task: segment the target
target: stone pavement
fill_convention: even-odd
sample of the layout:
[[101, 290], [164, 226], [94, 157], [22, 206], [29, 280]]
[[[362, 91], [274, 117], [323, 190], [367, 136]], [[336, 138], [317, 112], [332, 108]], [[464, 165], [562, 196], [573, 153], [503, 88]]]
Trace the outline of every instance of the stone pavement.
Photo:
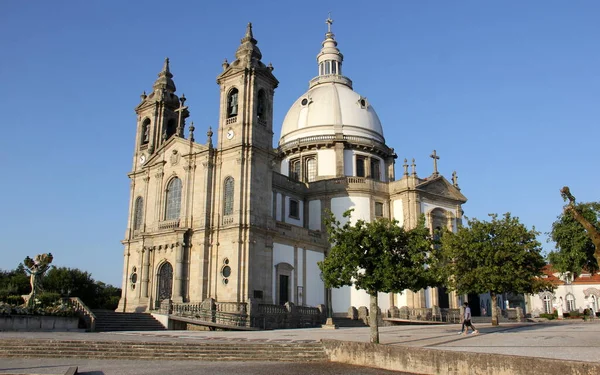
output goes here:
[[[542, 323], [503, 323], [499, 326], [494, 327], [489, 324], [477, 324], [480, 334], [463, 336], [457, 334], [460, 329], [460, 324], [418, 326], [411, 325], [384, 327], [380, 328], [380, 340], [383, 345], [406, 346], [440, 350], [499, 354], [593, 362], [600, 363], [600, 359], [597, 354], [600, 350], [600, 319], [591, 322], [575, 321], [557, 321]], [[280, 330], [246, 332], [234, 331], [174, 331], [91, 333], [79, 332], [0, 332], [0, 340], [6, 337], [20, 337], [107, 341], [111, 340], [132, 341], [177, 341], [188, 340], [196, 342], [254, 342], [287, 343], [310, 342], [326, 339], [363, 342], [369, 342], [369, 327], [362, 328], [342, 328], [334, 330], [316, 328], [306, 329]]]

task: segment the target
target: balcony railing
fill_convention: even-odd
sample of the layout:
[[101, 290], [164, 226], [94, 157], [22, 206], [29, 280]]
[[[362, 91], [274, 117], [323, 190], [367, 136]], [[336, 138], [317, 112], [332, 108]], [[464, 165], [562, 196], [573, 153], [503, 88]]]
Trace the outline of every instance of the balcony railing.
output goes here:
[[178, 219], [174, 219], [176, 220], [168, 220], [160, 222], [159, 221], [158, 228], [159, 230], [180, 228], [179, 227], [180, 225], [180, 220]]

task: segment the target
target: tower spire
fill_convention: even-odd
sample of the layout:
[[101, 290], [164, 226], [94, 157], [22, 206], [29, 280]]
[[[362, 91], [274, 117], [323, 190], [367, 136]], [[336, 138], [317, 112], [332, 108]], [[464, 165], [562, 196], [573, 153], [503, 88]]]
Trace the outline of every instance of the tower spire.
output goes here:
[[165, 58], [162, 70], [158, 73], [158, 77], [153, 86], [154, 91], [162, 90], [160, 91], [165, 90], [173, 94], [176, 90], [175, 84], [172, 80], [173, 76], [170, 71], [170, 62], [168, 57]]
[[252, 65], [260, 65], [256, 63], [261, 61], [262, 55], [257, 45], [257, 40], [253, 36], [252, 28], [252, 24], [250, 21], [247, 25], [245, 36], [241, 39], [241, 43], [236, 52], [236, 56], [237, 60], [242, 61], [245, 66]]
[[337, 42], [334, 34], [332, 30], [333, 19], [331, 17], [331, 13], [329, 13], [328, 18], [324, 21], [327, 25], [327, 31], [325, 35], [325, 39], [322, 43], [322, 47], [317, 57], [318, 69], [319, 75], [310, 82], [310, 87], [313, 87], [314, 85], [326, 82], [332, 82], [344, 84], [352, 88], [352, 81], [342, 75], [342, 69], [343, 55], [337, 47]]

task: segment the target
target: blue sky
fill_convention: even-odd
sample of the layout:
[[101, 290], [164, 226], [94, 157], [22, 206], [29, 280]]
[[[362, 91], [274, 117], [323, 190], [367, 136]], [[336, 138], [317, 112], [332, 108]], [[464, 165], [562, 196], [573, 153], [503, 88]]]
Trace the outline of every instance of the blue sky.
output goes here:
[[[421, 178], [432, 173], [432, 149], [440, 154], [439, 169], [448, 178], [456, 169], [462, 191], [469, 199], [464, 209], [467, 216], [487, 219], [487, 214], [510, 212], [541, 232], [548, 232], [563, 204], [558, 190], [566, 184], [580, 201], [600, 201], [597, 150], [600, 133], [600, 1], [345, 1], [341, 2], [223, 1], [62, 1], [4, 1], [0, 13], [0, 106], [2, 130], [0, 152], [2, 167], [0, 234], [3, 244], [0, 269], [12, 269], [27, 256], [52, 251], [57, 266], [75, 267], [91, 272], [95, 279], [120, 286], [129, 192], [127, 173], [131, 168], [136, 121], [134, 109], [143, 90], [149, 90], [168, 55], [179, 94], [185, 93], [200, 143], [209, 126], [217, 127], [219, 91], [215, 81], [225, 57], [231, 61], [250, 20], [265, 62], [272, 62], [280, 85], [275, 94], [275, 142], [279, 136], [279, 127], [290, 105], [308, 88], [308, 81], [316, 75], [316, 58], [326, 31], [325, 18], [332, 11], [333, 29], [344, 57], [344, 74], [353, 80], [355, 90], [369, 99], [381, 119], [387, 143], [398, 152], [397, 175], [402, 173], [402, 159], [415, 157]], [[554, 247], [541, 237], [546, 252]]]

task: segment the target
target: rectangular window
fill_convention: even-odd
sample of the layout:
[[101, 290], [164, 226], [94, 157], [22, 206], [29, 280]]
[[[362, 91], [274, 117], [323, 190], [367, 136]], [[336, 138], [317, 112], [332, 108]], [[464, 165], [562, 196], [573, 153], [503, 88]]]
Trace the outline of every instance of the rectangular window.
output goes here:
[[375, 216], [378, 217], [383, 217], [383, 203], [379, 202], [375, 202]]
[[299, 203], [298, 201], [294, 199], [290, 199], [289, 202], [289, 216], [293, 218], [299, 219]]
[[253, 298], [258, 299], [262, 299], [263, 297], [263, 291], [261, 290], [254, 290], [253, 293]]
[[335, 62], [332, 62], [332, 74], [337, 74], [337, 62], [333, 61]]
[[371, 178], [375, 180], [379, 180], [381, 179], [380, 166], [380, 160], [375, 158], [372, 158], [370, 163], [371, 171]]
[[359, 177], [365, 177], [365, 159], [362, 157], [356, 157], [356, 176]]

